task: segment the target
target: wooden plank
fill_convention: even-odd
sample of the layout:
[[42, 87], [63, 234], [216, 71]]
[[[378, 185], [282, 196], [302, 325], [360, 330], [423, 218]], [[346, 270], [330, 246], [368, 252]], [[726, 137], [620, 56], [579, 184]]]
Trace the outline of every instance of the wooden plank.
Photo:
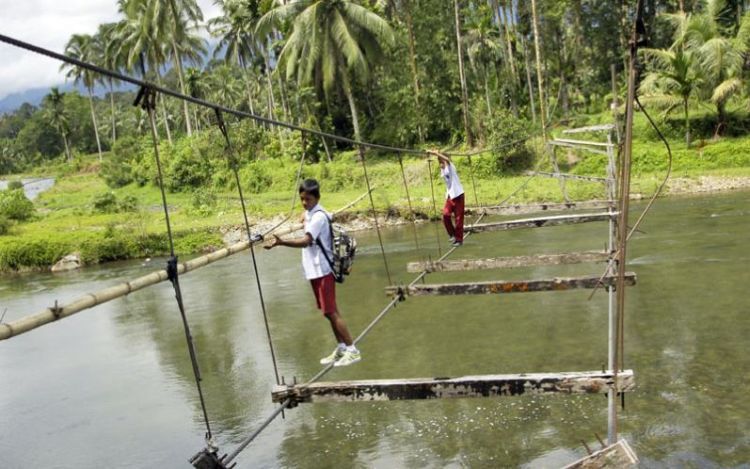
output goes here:
[[612, 143], [604, 142], [589, 141], [569, 139], [562, 139], [558, 138], [553, 141], [565, 143], [573, 145], [579, 145], [601, 147], [609, 148], [616, 146]]
[[617, 212], [603, 212], [601, 213], [596, 213], [572, 215], [564, 215], [538, 218], [534, 218], [470, 225], [465, 228], [465, 232], [474, 232], [503, 231], [517, 229], [533, 228], [593, 222], [608, 221], [617, 215]]
[[639, 460], [635, 452], [625, 439], [621, 439], [616, 443], [594, 452], [588, 456], [562, 468], [565, 469], [591, 469], [614, 468], [630, 468], [638, 466]]
[[555, 178], [560, 179], [566, 179], [579, 180], [591, 182], [597, 182], [606, 183], [611, 181], [606, 178], [593, 176], [579, 175], [567, 173], [551, 172], [545, 172], [539, 171], [535, 172], [529, 171], [524, 174], [531, 175], [535, 175], [545, 177]]
[[592, 133], [590, 132], [612, 132], [616, 127], [612, 124], [601, 124], [603, 125], [598, 125], [578, 128], [568, 129], [562, 131], [563, 134]]
[[[429, 378], [370, 380], [313, 383], [309, 385], [276, 385], [272, 392], [272, 402], [282, 402], [289, 398], [301, 403], [347, 402], [409, 400], [514, 396], [529, 394], [559, 393], [564, 394], [590, 394], [607, 392], [614, 386], [614, 375], [610, 372], [593, 371], [587, 372], [513, 374], [467, 376], [456, 378]], [[633, 370], [625, 370], [618, 373], [618, 391], [623, 392], [631, 391], [635, 385]]]
[[610, 204], [614, 205], [614, 202], [610, 202], [606, 200], [592, 200], [590, 201], [568, 202], [566, 203], [548, 202], [533, 204], [524, 204], [502, 205], [482, 207], [467, 207], [465, 213], [470, 215], [478, 213], [485, 213], [488, 215], [510, 215], [529, 214], [541, 212], [557, 212], [571, 210], [587, 210], [606, 209], [610, 208]]
[[[443, 284], [419, 284], [407, 287], [389, 286], [385, 290], [389, 296], [397, 295], [400, 291], [412, 296], [441, 296], [520, 293], [554, 291], [564, 291], [578, 289], [592, 289], [598, 287], [607, 287], [616, 285], [617, 276], [606, 276], [601, 278], [597, 276], [590, 276], [586, 277], [558, 278], [530, 280], [510, 281], [501, 280], [493, 281]], [[631, 286], [636, 284], [636, 273], [628, 272], [625, 275], [626, 285]]]
[[572, 144], [555, 140], [550, 140], [546, 144], [568, 148], [584, 150], [593, 153], [604, 155], [608, 155], [607, 151], [606, 151], [591, 147]]
[[420, 273], [425, 271], [429, 273], [436, 272], [465, 271], [528, 267], [535, 266], [606, 262], [610, 255], [603, 251], [587, 251], [574, 253], [546, 254], [527, 256], [504, 257], [485, 259], [474, 259], [434, 262], [430, 261], [424, 262], [412, 262], [407, 265], [407, 271], [411, 273]]

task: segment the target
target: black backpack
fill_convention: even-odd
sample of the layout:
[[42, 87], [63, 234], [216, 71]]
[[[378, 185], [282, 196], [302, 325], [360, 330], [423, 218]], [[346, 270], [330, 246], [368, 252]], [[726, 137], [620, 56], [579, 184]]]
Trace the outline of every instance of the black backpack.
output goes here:
[[333, 223], [331, 218], [325, 212], [321, 210], [328, 222], [332, 244], [331, 248], [334, 259], [330, 258], [319, 237], [316, 239], [316, 243], [321, 251], [332, 270], [337, 283], [343, 283], [346, 276], [351, 274], [352, 269], [357, 247], [356, 239], [350, 236], [342, 229], [337, 229], [339, 235], [334, 235]]

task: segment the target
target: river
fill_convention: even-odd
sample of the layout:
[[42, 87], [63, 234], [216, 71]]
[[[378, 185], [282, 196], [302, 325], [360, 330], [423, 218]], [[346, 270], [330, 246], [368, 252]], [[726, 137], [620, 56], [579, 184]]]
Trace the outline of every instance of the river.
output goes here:
[[[750, 301], [746, 295], [749, 283], [750, 192], [660, 200], [631, 243], [629, 269], [638, 273], [638, 285], [628, 290], [625, 366], [635, 370], [637, 390], [628, 395], [619, 425], [646, 467], [746, 467], [750, 459], [750, 400], [746, 397], [750, 375]], [[0, 343], [0, 468], [75, 468], [188, 467], [186, 459], [202, 447], [204, 429], [179, 316], [170, 285], [165, 283]], [[595, 395], [300, 405], [275, 422], [238, 458], [239, 467], [558, 467], [586, 454], [580, 440], [597, 447], [595, 433], [606, 438], [606, 397]], [[325, 380], [396, 378], [602, 369], [607, 353], [606, 294], [600, 293], [588, 302], [589, 291], [580, 291], [467, 297], [413, 298], [395, 308], [361, 344], [363, 362], [330, 373]], [[274, 409], [269, 397], [274, 376], [247, 252], [182, 277], [183, 292], [203, 374], [208, 410], [220, 449], [228, 453]], [[302, 279], [298, 252], [282, 249], [257, 253], [281, 374], [306, 379], [319, 370], [318, 359], [333, 348], [327, 323], [315, 311], [310, 288]], [[0, 278], [0, 313], [7, 307], [6, 321], [160, 267], [163, 261], [114, 263], [62, 275], [32, 274]], [[453, 258], [549, 253], [604, 248], [606, 225], [592, 224], [473, 235]], [[358, 333], [387, 302], [383, 292], [386, 281], [375, 235], [358, 234], [362, 249], [353, 274], [339, 290], [339, 305], [352, 330]], [[602, 273], [602, 264], [432, 275], [429, 282], [481, 279], [515, 279]], [[384, 232], [391, 270], [399, 283], [410, 280], [404, 264], [419, 259], [409, 226]], [[420, 240], [436, 257], [434, 226], [420, 226]]]

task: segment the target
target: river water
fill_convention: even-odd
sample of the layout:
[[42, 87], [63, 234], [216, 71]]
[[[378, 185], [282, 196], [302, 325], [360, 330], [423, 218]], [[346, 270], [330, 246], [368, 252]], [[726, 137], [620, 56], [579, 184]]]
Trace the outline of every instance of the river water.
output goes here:
[[[36, 179], [23, 179], [22, 181], [25, 194], [30, 200], [34, 200], [43, 192], [50, 189], [54, 186], [55, 180], [54, 178], [38, 178]], [[0, 190], [6, 189], [8, 185], [8, 180], [0, 180]]]
[[[750, 460], [750, 400], [746, 397], [750, 378], [750, 302], [747, 298], [750, 219], [748, 192], [697, 198], [660, 200], [630, 246], [630, 269], [638, 273], [638, 285], [629, 289], [626, 323], [626, 366], [635, 370], [638, 390], [629, 395], [619, 425], [647, 467], [747, 467]], [[202, 447], [204, 429], [179, 316], [170, 284], [162, 284], [0, 344], [0, 468], [73, 468], [188, 467], [187, 458]], [[596, 448], [595, 433], [606, 436], [606, 398], [598, 395], [300, 405], [275, 422], [237, 459], [241, 467], [559, 467], [585, 454], [581, 440]], [[606, 294], [599, 293], [588, 302], [589, 291], [469, 297], [411, 298], [390, 313], [361, 344], [364, 360], [353, 367], [331, 371], [326, 380], [396, 378], [601, 369], [607, 356]], [[229, 452], [274, 409], [270, 397], [273, 373], [248, 254], [242, 254], [182, 277], [183, 292], [198, 351], [213, 430], [223, 451]], [[315, 311], [310, 288], [302, 278], [298, 252], [282, 249], [257, 253], [281, 374], [307, 379], [319, 369], [318, 360], [333, 347], [327, 323]], [[109, 264], [63, 275], [39, 274], [5, 277], [0, 280], [0, 312], [7, 307], [7, 321], [114, 283], [119, 279], [136, 277], [162, 266], [162, 261]], [[547, 253], [604, 248], [606, 224], [596, 223], [472, 236], [454, 258]], [[355, 272], [339, 290], [339, 305], [353, 332], [359, 332], [386, 303], [384, 270], [374, 234], [359, 234], [362, 249]], [[601, 264], [429, 276], [429, 282], [530, 278], [601, 273]], [[398, 282], [408, 282], [405, 263], [419, 259], [409, 227], [387, 230], [384, 235], [391, 269]], [[435, 256], [435, 227], [419, 227], [421, 243]]]

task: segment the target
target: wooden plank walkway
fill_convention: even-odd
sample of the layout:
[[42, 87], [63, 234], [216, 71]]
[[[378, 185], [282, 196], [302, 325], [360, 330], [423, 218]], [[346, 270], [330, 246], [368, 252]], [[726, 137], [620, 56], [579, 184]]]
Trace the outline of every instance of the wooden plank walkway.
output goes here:
[[[500, 280], [496, 281], [476, 282], [445, 284], [418, 284], [406, 287], [390, 286], [385, 288], [386, 294], [393, 296], [402, 292], [411, 296], [431, 296], [466, 295], [520, 293], [552, 291], [564, 291], [578, 289], [592, 289], [598, 287], [605, 287], [614, 286], [617, 280], [617, 276], [606, 276], [602, 278], [598, 276], [589, 276], [587, 277], [559, 278], [531, 280], [509, 281]], [[631, 286], [635, 285], [637, 278], [635, 273], [627, 272], [625, 276], [626, 285]]]
[[609, 258], [609, 253], [602, 251], [586, 251], [582, 252], [555, 254], [546, 254], [526, 256], [503, 257], [484, 259], [470, 259], [436, 262], [438, 261], [414, 262], [407, 264], [407, 271], [411, 273], [420, 273], [424, 271], [429, 273], [438, 272], [466, 271], [511, 268], [517, 268], [550, 265], [561, 265], [587, 263], [606, 262]]
[[478, 224], [467, 226], [464, 231], [473, 233], [495, 231], [503, 231], [516, 229], [537, 228], [541, 227], [594, 222], [607, 221], [618, 215], [618, 212], [603, 212], [598, 213], [571, 215], [565, 215], [515, 220]]
[[547, 203], [525, 204], [504, 205], [481, 207], [467, 207], [465, 213], [470, 215], [480, 213], [485, 213], [488, 215], [510, 215], [529, 214], [543, 212], [556, 212], [572, 210], [588, 210], [609, 209], [612, 203], [606, 200], [587, 201], [562, 203]]
[[[302, 403], [410, 400], [510, 396], [553, 393], [570, 394], [607, 393], [614, 386], [614, 376], [612, 372], [592, 371], [588, 372], [512, 374], [468, 376], [456, 378], [428, 378], [369, 380], [313, 383], [309, 385], [276, 385], [272, 392], [272, 402], [282, 402], [289, 398]], [[618, 373], [618, 391], [623, 392], [631, 391], [635, 385], [633, 370], [625, 370]]]
[[606, 178], [602, 177], [572, 174], [568, 173], [545, 172], [539, 171], [535, 172], [529, 171], [524, 174], [529, 175], [535, 175], [545, 177], [561, 179], [581, 180], [583, 181], [605, 183], [610, 182], [610, 180]]

